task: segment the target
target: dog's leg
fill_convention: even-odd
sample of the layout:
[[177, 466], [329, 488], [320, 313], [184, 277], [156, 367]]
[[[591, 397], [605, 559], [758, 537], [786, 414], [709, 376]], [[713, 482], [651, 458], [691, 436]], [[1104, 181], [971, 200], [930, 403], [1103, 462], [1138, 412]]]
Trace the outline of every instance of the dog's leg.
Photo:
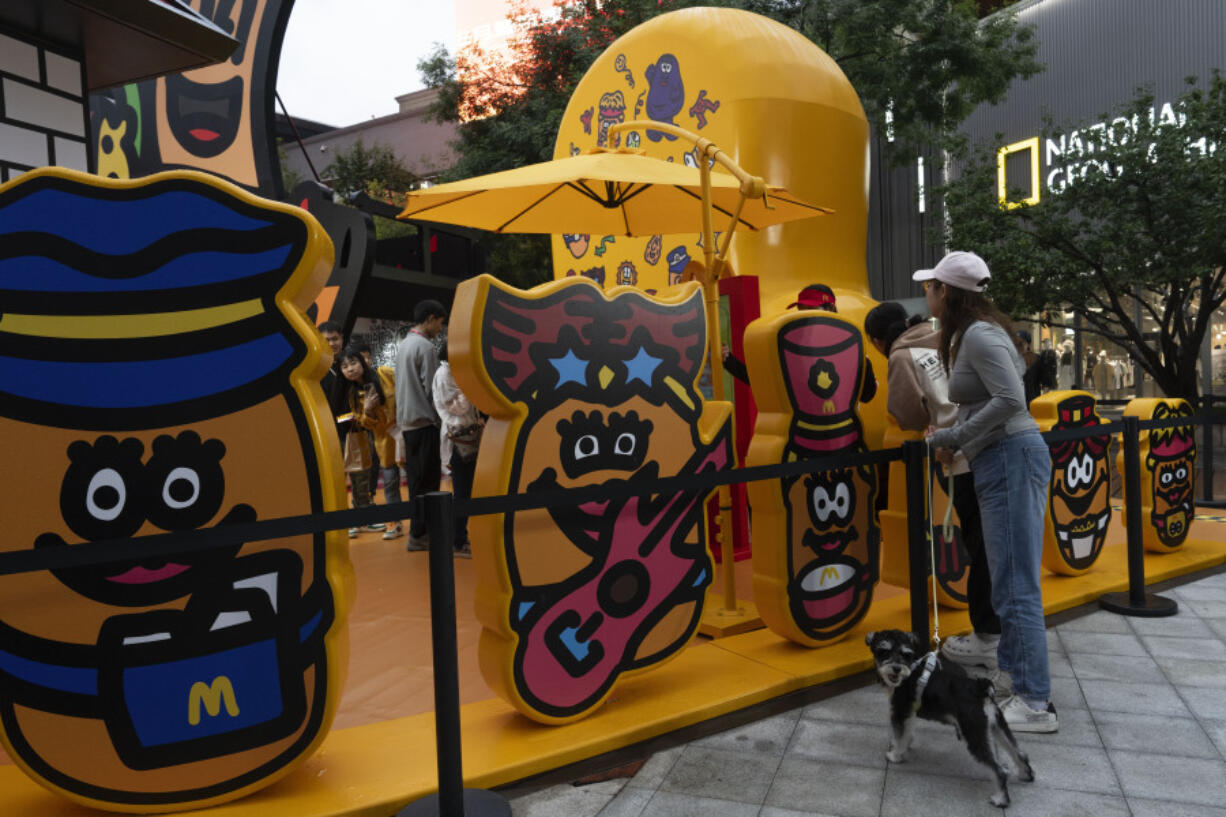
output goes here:
[[900, 719], [892, 712], [891, 719], [891, 736], [890, 747], [886, 754], [887, 760], [893, 763], [903, 763], [913, 737], [913, 715], [905, 715]]
[[991, 718], [994, 713], [990, 711], [989, 707], [994, 710], [995, 706], [989, 701], [985, 701], [983, 713], [984, 719], [980, 720], [977, 713], [972, 723], [969, 719], [961, 724], [962, 731], [965, 736], [968, 749], [974, 758], [992, 771], [996, 784], [996, 789], [990, 800], [991, 804], [1000, 808], [1006, 808], [1010, 802], [1007, 787], [1007, 774], [1000, 764], [997, 757], [995, 741]]
[[1036, 777], [1026, 754], [1017, 743], [1015, 738], [998, 706], [992, 703], [991, 707], [995, 712], [988, 711], [989, 720], [998, 744], [1004, 747], [1012, 759], [1020, 780], [1031, 783]]

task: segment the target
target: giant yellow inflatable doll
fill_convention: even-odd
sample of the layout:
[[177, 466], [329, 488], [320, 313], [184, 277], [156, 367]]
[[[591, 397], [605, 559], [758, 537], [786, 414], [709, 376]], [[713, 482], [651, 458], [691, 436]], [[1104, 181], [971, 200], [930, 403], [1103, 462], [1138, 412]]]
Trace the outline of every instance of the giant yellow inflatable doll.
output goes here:
[[4, 550], [67, 551], [108, 540], [159, 534], [170, 535], [127, 561], [0, 577], [0, 733], [9, 756], [41, 784], [90, 806], [151, 813], [202, 806], [246, 794], [286, 774], [320, 744], [330, 725], [345, 675], [351, 572], [344, 538], [322, 533], [179, 552], [171, 549], [180, 532], [344, 508], [336, 433], [317, 381], [326, 366], [317, 334], [303, 316], [332, 267], [332, 245], [316, 221], [300, 209], [257, 198], [232, 185], [192, 171], [160, 174], [138, 182], [114, 181], [58, 169], [43, 169], [0, 187], [0, 303], [0, 447], [3, 451]]

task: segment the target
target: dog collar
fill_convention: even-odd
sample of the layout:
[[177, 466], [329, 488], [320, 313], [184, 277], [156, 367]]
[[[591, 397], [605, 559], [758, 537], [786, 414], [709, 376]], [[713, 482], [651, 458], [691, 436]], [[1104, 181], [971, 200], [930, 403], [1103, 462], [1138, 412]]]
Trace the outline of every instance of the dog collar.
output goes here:
[[921, 705], [922, 695], [933, 672], [939, 665], [939, 661], [935, 651], [930, 651], [914, 663], [911, 668], [913, 673], [922, 664], [923, 668], [916, 685], [916, 690], [913, 705], [914, 710], [918, 711]]

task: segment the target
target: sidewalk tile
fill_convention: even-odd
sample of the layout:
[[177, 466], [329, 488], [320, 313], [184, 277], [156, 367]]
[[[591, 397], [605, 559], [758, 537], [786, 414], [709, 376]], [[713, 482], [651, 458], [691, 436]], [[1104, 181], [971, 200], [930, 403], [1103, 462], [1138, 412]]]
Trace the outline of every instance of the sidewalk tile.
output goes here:
[[1226, 808], [1180, 803], [1162, 800], [1152, 800], [1129, 797], [1128, 801], [1133, 817], [1226, 817]]
[[1197, 599], [1180, 596], [1178, 600], [1182, 609], [1186, 608], [1191, 612], [1203, 618], [1226, 618], [1226, 600], [1220, 599]]
[[1133, 683], [1104, 680], [1088, 680], [1081, 683], [1082, 691], [1091, 711], [1135, 712], [1140, 714], [1188, 717], [1190, 712], [1173, 688], [1166, 684]]
[[1049, 653], [1062, 653], [1068, 651], [1056, 629], [1047, 629], [1046, 634]]
[[[885, 753], [889, 744], [888, 714], [883, 708], [881, 722], [877, 727], [864, 724], [845, 724], [814, 719], [802, 719], [797, 727], [787, 751], [789, 757], [797, 756], [817, 760], [823, 760], [875, 768], [884, 768], [886, 764]], [[947, 727], [951, 737], [953, 729]], [[917, 735], [917, 740], [923, 736]]]
[[1214, 638], [1213, 632], [1202, 619], [1189, 613], [1182, 612], [1174, 616], [1151, 618], [1137, 617], [1132, 619], [1130, 623], [1135, 631], [1141, 635], [1185, 637], [1190, 638]]
[[1056, 629], [1063, 633], [1074, 631], [1079, 632], [1091, 632], [1121, 634], [1131, 634], [1131, 630], [1126, 617], [1103, 610], [1100, 610], [1077, 618], [1060, 625]]
[[1123, 797], [1053, 788], [1039, 784], [1014, 784], [1010, 782], [1010, 791], [1012, 802], [1006, 813], [1010, 817], [1085, 817], [1090, 814], [1096, 817], [1129, 817], [1128, 806]]
[[778, 765], [778, 757], [714, 749], [690, 745], [684, 751], [659, 787], [660, 791], [758, 804], [762, 804]]
[[1049, 652], [1049, 673], [1052, 678], [1060, 677], [1067, 678], [1071, 678], [1076, 677], [1068, 655], [1062, 652]]
[[1204, 620], [1205, 624], [1212, 630], [1219, 639], [1226, 640], [1226, 618], [1213, 618]]
[[1139, 638], [1131, 633], [1125, 634], [1116, 634], [1070, 631], [1062, 634], [1061, 639], [1067, 652], [1071, 655], [1082, 653], [1109, 655], [1146, 656], [1146, 651]]
[[1079, 681], [1075, 678], [1050, 677], [1052, 700], [1058, 711], [1062, 713], [1065, 709], [1086, 709], [1087, 705], [1081, 689]]
[[615, 795], [605, 787], [598, 789], [594, 787], [578, 787], [567, 784], [560, 784], [514, 799], [513, 806], [515, 817], [594, 817]]
[[[1206, 732], [1213, 741], [1222, 757], [1226, 759], [1226, 719], [1202, 719], [1200, 722]], [[1225, 713], [1222, 718], [1226, 718]]]
[[778, 756], [784, 753], [800, 718], [801, 710], [798, 708], [787, 712], [697, 740], [692, 745], [735, 751], [751, 752]]
[[630, 781], [626, 784], [631, 787], [644, 788], [653, 790], [659, 788], [664, 779], [680, 757], [686, 746], [677, 746], [656, 753], [650, 757]]
[[599, 812], [598, 817], [639, 817], [654, 794], [655, 790], [626, 786]]
[[1175, 594], [1182, 598], [1194, 600], [1226, 601], [1226, 583], [1205, 580], [1182, 585], [1174, 590]]
[[1168, 680], [1177, 686], [1226, 688], [1226, 661], [1209, 661], [1167, 658], [1162, 660], [1162, 667]]
[[640, 817], [756, 817], [759, 812], [759, 805], [740, 802], [736, 802], [686, 794], [678, 794], [660, 791], [654, 795], [641, 813]]
[[766, 805], [802, 811], [834, 814], [840, 817], [879, 817], [886, 770], [819, 761], [798, 757], [785, 756], [767, 795]]
[[1115, 774], [1111, 767], [1106, 750], [1099, 747], [1075, 746], [1041, 741], [1044, 735], [1027, 735], [1020, 745], [1027, 752], [1036, 775], [1035, 786], [1117, 795], [1121, 794]]
[[[999, 817], [1003, 812], [990, 804], [989, 799], [996, 789], [986, 769], [980, 779], [944, 777], [902, 771], [892, 767], [887, 776], [881, 806], [880, 817], [916, 817], [920, 815], [948, 814], [963, 817]], [[1012, 796], [1015, 783], [1011, 780], [1008, 787]]]
[[1142, 641], [1155, 658], [1177, 658], [1226, 661], [1226, 644], [1216, 639], [1161, 636], [1142, 636]]
[[884, 687], [876, 683], [830, 698], [816, 702], [804, 708], [801, 718], [812, 718], [845, 722], [876, 724], [884, 723], [884, 718], [888, 716], [888, 699]]
[[1148, 656], [1131, 656], [1087, 654], [1070, 654], [1069, 659], [1078, 680], [1106, 680], [1141, 683], [1166, 683], [1167, 680], [1158, 664]]
[[1113, 750], [1110, 754], [1126, 796], [1187, 802], [1215, 806], [1226, 803], [1226, 761], [1183, 757], [1167, 757], [1148, 752], [1139, 753]]
[[1179, 692], [1183, 697], [1193, 714], [1199, 718], [1216, 719], [1226, 718], [1226, 689], [1206, 688], [1190, 687], [1180, 687]]
[[758, 817], [832, 817], [832, 815], [814, 812], [805, 812], [771, 806], [764, 806]]
[[1196, 719], [1102, 711], [1094, 715], [1103, 744], [1110, 750], [1125, 750], [1167, 755], [1212, 758], [1219, 758], [1217, 750]]

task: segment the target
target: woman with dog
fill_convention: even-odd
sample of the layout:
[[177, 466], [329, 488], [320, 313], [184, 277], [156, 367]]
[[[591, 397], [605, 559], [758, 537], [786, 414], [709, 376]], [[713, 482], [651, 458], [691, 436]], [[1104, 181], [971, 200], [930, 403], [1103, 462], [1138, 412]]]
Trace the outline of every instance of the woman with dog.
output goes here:
[[985, 261], [972, 252], [957, 251], [947, 254], [933, 269], [916, 271], [912, 279], [922, 282], [931, 314], [940, 320], [939, 356], [949, 379], [948, 395], [959, 407], [956, 422], [950, 427], [931, 430], [928, 439], [940, 462], [952, 464], [954, 450], [961, 452], [969, 462], [980, 509], [992, 590], [992, 605], [1000, 619], [1001, 633], [997, 651], [999, 668], [1011, 677], [1013, 694], [1000, 705], [1012, 730], [1027, 732], [1055, 732], [1059, 726], [1052, 700], [1040, 579], [1044, 519], [1051, 469], [1050, 452], [1027, 408], [1022, 377], [1026, 368], [1014, 342], [1013, 323], [982, 293], [991, 276]]
[[[948, 398], [948, 380], [938, 355], [940, 332], [918, 316], [908, 317], [906, 310], [897, 302], [883, 302], [869, 311], [864, 320], [865, 336], [888, 360], [888, 389], [887, 410], [903, 430], [924, 431], [931, 427], [946, 428], [955, 424], [959, 409]], [[996, 654], [1000, 635], [1000, 622], [991, 603], [991, 578], [984, 546], [979, 506], [969, 465], [959, 452], [945, 472], [953, 475], [953, 502], [958, 514], [962, 542], [968, 555], [967, 604], [973, 631], [969, 636], [955, 636], [944, 641], [942, 652], [948, 658], [963, 665], [993, 670], [997, 668]]]

